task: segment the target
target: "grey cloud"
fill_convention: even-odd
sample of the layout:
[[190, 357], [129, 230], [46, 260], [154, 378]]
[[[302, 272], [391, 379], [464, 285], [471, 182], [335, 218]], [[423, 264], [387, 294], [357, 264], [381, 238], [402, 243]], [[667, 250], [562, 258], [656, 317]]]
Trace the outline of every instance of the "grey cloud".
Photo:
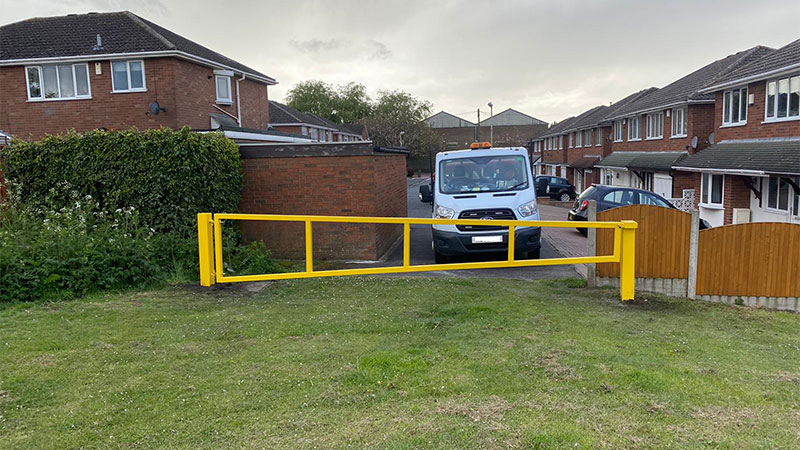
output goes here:
[[368, 59], [374, 60], [378, 59], [379, 60], [387, 59], [392, 56], [392, 52], [384, 43], [374, 40], [368, 40], [367, 43], [373, 50]]
[[295, 48], [306, 53], [316, 54], [318, 53], [329, 52], [341, 48], [344, 44], [344, 42], [338, 39], [333, 39], [323, 40], [316, 38], [304, 41], [290, 40], [289, 44]]

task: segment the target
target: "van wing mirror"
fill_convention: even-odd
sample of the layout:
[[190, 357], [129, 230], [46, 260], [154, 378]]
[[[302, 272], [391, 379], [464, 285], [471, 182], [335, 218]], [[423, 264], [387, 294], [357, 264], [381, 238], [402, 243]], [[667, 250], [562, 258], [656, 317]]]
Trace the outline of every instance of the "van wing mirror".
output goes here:
[[419, 187], [419, 198], [421, 202], [426, 203], [433, 203], [433, 197], [430, 185], [424, 184]]

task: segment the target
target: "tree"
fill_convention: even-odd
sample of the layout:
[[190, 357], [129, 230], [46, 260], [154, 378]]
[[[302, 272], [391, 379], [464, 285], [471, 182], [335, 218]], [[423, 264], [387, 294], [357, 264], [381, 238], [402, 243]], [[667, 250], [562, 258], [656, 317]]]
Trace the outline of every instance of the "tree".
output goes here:
[[289, 106], [304, 112], [313, 113], [337, 123], [355, 123], [370, 115], [372, 106], [371, 102], [364, 85], [353, 82], [335, 87], [320, 80], [308, 80], [295, 85], [287, 94], [287, 102]]
[[442, 138], [429, 127], [425, 119], [431, 115], [432, 106], [430, 102], [418, 99], [411, 94], [401, 91], [379, 91], [378, 98], [373, 107], [372, 114], [364, 120], [372, 141], [377, 145], [384, 146], [399, 146], [402, 132], [402, 144], [409, 149], [415, 158], [427, 158], [430, 150], [439, 151], [443, 146]]

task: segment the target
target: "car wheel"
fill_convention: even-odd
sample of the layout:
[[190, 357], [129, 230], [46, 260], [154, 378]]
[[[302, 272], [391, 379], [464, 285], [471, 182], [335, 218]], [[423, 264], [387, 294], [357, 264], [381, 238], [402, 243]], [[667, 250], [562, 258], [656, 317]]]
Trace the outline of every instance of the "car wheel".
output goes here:
[[567, 202], [571, 200], [570, 194], [566, 192], [559, 194], [559, 200], [563, 202]]

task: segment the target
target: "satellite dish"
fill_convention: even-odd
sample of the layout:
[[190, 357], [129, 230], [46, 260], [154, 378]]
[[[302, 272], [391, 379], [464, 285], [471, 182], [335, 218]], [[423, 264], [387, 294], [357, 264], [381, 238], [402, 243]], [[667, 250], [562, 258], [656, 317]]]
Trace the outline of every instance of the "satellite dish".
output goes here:
[[148, 114], [153, 115], [158, 115], [162, 111], [167, 112], [166, 108], [161, 107], [159, 103], [156, 101], [154, 101], [149, 105], [148, 110]]
[[715, 142], [715, 134], [713, 133], [711, 133], [708, 140], [709, 140], [709, 143], [713, 145]]
[[692, 149], [696, 149], [698, 144], [698, 138], [699, 137], [695, 136], [691, 139], [691, 145]]

